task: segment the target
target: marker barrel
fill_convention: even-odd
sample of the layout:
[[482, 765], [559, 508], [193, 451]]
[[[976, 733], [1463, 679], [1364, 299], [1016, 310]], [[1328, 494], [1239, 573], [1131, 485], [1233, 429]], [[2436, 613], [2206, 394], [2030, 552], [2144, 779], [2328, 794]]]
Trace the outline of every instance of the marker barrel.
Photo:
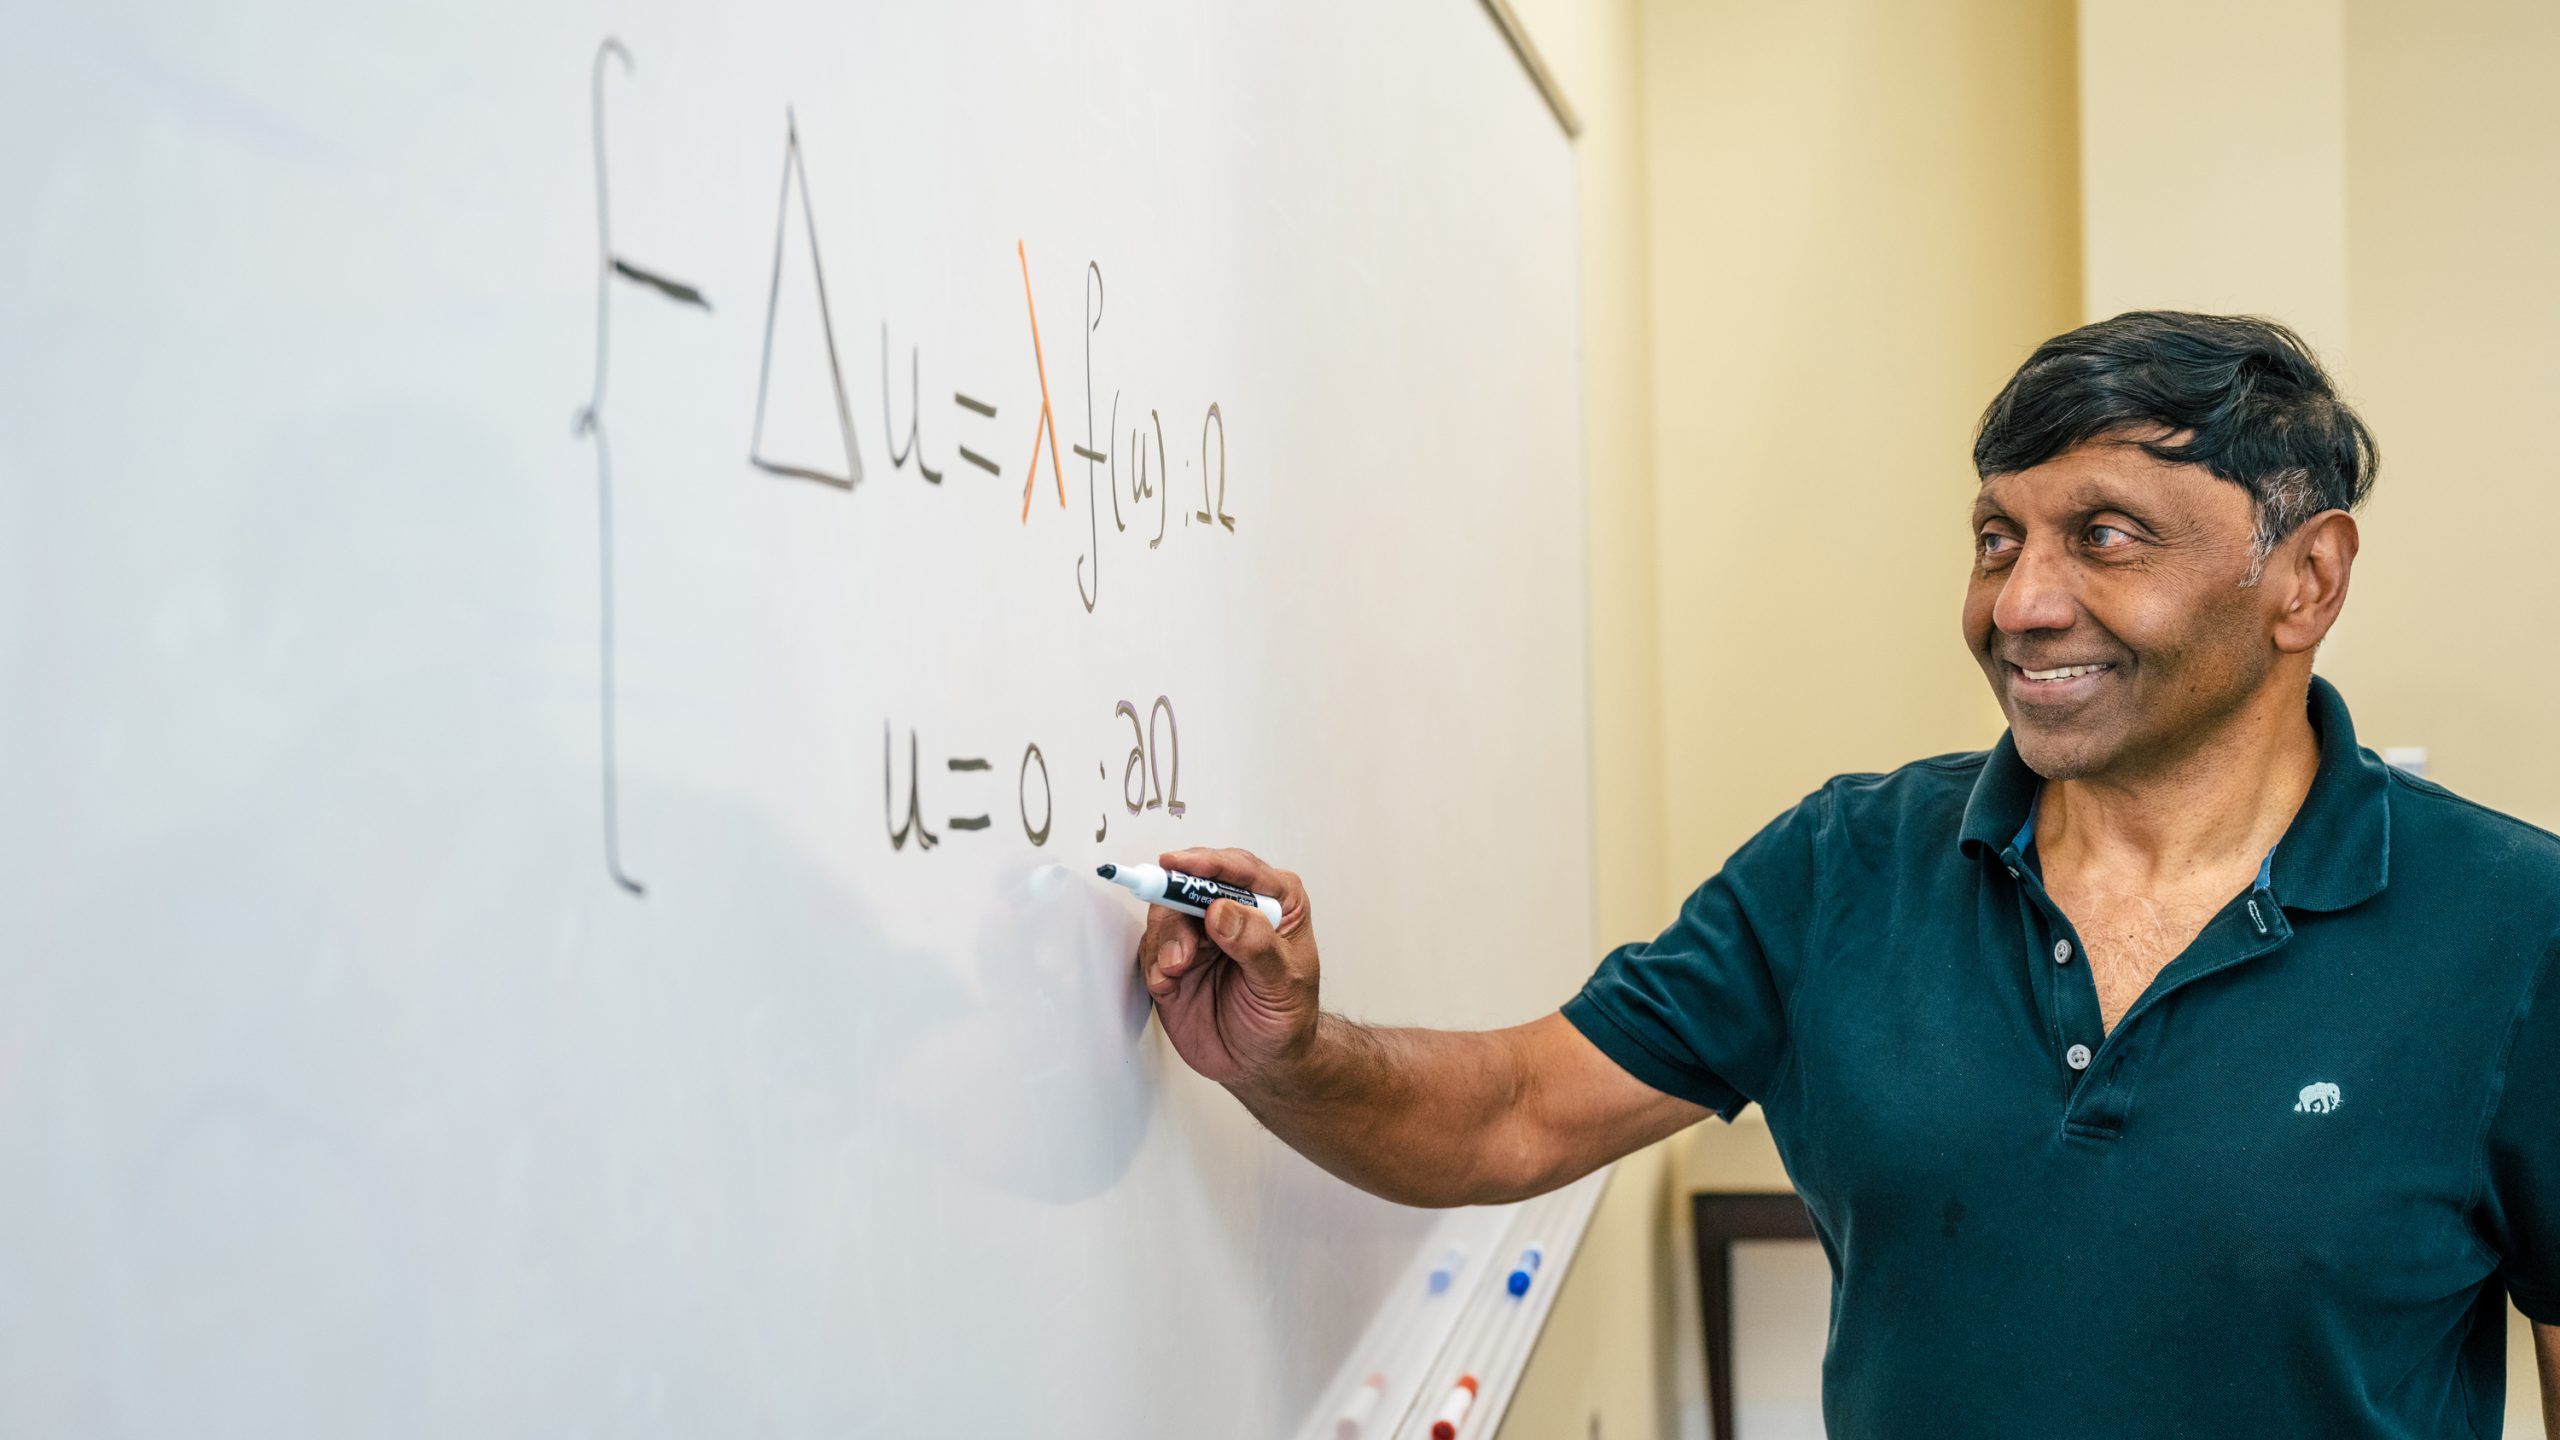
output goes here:
[[1478, 1381], [1472, 1374], [1461, 1377], [1444, 1403], [1432, 1427], [1433, 1440], [1455, 1440], [1458, 1428], [1464, 1421], [1477, 1395]]
[[1383, 1373], [1372, 1373], [1346, 1402], [1337, 1420], [1336, 1431], [1337, 1440], [1359, 1440], [1382, 1398], [1386, 1382]]
[[1204, 917], [1209, 906], [1221, 898], [1258, 909], [1275, 928], [1282, 922], [1283, 908], [1275, 899], [1226, 882], [1167, 869], [1153, 864], [1100, 866], [1099, 876], [1130, 891], [1143, 901], [1196, 917]]

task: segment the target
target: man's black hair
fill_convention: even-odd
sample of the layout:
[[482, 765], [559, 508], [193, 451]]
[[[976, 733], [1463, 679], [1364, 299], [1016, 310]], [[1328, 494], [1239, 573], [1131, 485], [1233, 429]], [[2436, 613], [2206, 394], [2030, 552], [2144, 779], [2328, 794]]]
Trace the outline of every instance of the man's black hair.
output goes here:
[[2246, 490], [2254, 501], [2258, 557], [2314, 515], [2329, 509], [2354, 510], [2369, 496], [2380, 463], [2374, 438], [2297, 334], [2266, 318], [2136, 310], [2046, 340], [2019, 369], [1985, 410], [1973, 450], [1977, 472], [1984, 480], [2034, 467], [2088, 441], [2118, 438], [2168, 463], [2194, 463]]

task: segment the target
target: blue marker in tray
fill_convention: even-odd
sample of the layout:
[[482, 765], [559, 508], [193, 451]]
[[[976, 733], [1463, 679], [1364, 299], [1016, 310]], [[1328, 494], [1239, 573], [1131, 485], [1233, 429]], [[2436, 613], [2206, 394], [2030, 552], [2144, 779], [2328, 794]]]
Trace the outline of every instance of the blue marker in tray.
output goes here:
[[1523, 1297], [1530, 1288], [1543, 1260], [1543, 1246], [1533, 1242], [1523, 1252], [1518, 1263], [1507, 1278], [1507, 1292], [1514, 1297]]
[[1462, 1248], [1450, 1247], [1429, 1275], [1427, 1285], [1428, 1295], [1437, 1296], [1447, 1292], [1465, 1263], [1466, 1255]]

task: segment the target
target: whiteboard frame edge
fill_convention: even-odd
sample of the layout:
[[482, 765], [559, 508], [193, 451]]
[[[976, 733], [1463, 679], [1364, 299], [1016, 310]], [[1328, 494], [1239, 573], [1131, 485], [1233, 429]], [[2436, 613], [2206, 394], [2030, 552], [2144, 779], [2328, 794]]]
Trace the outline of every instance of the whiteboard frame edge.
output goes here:
[[1535, 85], [1569, 141], [1579, 140], [1582, 129], [1580, 118], [1508, 0], [1480, 0], [1484, 8], [1495, 23]]

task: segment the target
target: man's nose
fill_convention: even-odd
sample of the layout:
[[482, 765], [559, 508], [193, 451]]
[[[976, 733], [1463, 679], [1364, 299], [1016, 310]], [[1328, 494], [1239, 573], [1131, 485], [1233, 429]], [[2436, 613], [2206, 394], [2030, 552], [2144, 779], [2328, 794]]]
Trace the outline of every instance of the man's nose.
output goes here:
[[2066, 557], [2032, 542], [2026, 544], [2002, 581], [1991, 618], [2001, 632], [2013, 634], [2070, 628], [2077, 612], [2076, 577]]

